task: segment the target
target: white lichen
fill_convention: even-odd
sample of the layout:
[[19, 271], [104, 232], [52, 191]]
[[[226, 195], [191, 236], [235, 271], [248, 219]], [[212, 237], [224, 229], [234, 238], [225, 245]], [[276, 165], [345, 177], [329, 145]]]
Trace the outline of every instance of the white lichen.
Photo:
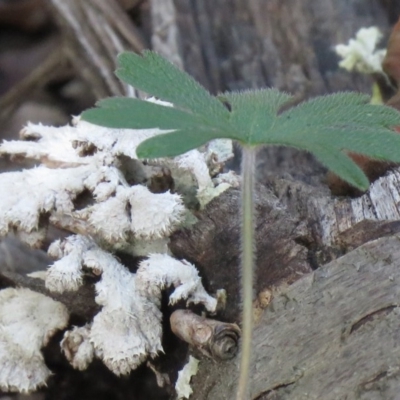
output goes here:
[[192, 264], [185, 260], [178, 260], [165, 254], [152, 254], [145, 260], [141, 262], [137, 274], [137, 286], [140, 292], [150, 298], [161, 298], [161, 290], [172, 285], [175, 289], [168, 298], [171, 305], [176, 304], [178, 301], [186, 299], [188, 304], [203, 304], [208, 312], [216, 312], [217, 300], [206, 292], [196, 269]]
[[22, 288], [8, 288], [0, 291], [0, 390], [7, 391], [30, 392], [45, 384], [51, 372], [45, 364], [41, 350], [57, 330], [63, 329], [67, 324], [69, 317], [66, 307], [62, 304], [44, 295]]
[[145, 140], [168, 131], [165, 131], [157, 129], [144, 129], [140, 130], [128, 129], [117, 129], [102, 127], [82, 120], [78, 117], [73, 120], [76, 128], [76, 145], [78, 149], [88, 144], [92, 144], [98, 151], [111, 153], [110, 154], [115, 157], [120, 155], [124, 155], [133, 159], [137, 159], [136, 150], [140, 143]]
[[192, 376], [197, 375], [199, 360], [191, 356], [190, 356], [188, 361], [185, 365], [182, 370], [178, 372], [178, 378], [175, 385], [175, 389], [177, 394], [177, 400], [184, 399], [189, 399], [189, 398], [193, 392], [192, 387], [191, 389], [190, 383]]
[[131, 206], [131, 222], [132, 230], [137, 238], [161, 238], [171, 233], [171, 227], [176, 226], [182, 218], [184, 209], [179, 195], [168, 192], [157, 194], [152, 194], [148, 189], [143, 186], [138, 185], [130, 189], [129, 196], [129, 203]]
[[63, 240], [58, 240], [52, 243], [48, 249], [48, 253], [52, 258], [59, 259], [48, 269], [46, 279], [46, 286], [50, 291], [62, 293], [65, 291], [75, 291], [81, 286], [83, 282], [82, 259], [85, 253], [90, 247], [92, 245], [92, 241], [90, 238], [82, 236], [71, 236]]
[[211, 175], [215, 175], [220, 172], [222, 168], [226, 162], [234, 157], [233, 150], [233, 145], [232, 140], [228, 139], [217, 139], [209, 142], [206, 146], [206, 150], [205, 154], [208, 165], [211, 167]]
[[[148, 358], [153, 358], [163, 351], [161, 343], [162, 333], [160, 304], [162, 289], [173, 286], [175, 289], [170, 296], [170, 303], [174, 305], [177, 301], [185, 300], [189, 303], [202, 303], [209, 312], [216, 312], [217, 300], [206, 293], [196, 268], [185, 260], [179, 261], [165, 254], [153, 254], [140, 263], [136, 274], [131, 273], [110, 254], [101, 249], [89, 238], [80, 236], [73, 236], [51, 247], [52, 256], [57, 255], [61, 259], [49, 268], [45, 285], [52, 291], [76, 290], [82, 283], [82, 274], [83, 268], [89, 269], [102, 278], [96, 284], [96, 303], [102, 306], [102, 310], [95, 316], [91, 325], [66, 333], [62, 347], [73, 366], [84, 368], [91, 360], [90, 343], [93, 347], [94, 355], [102, 360], [109, 369], [117, 375], [126, 374], [137, 367]], [[64, 259], [71, 263], [70, 272], [65, 274], [65, 268], [61, 268], [59, 263], [64, 264]]]
[[0, 186], [2, 189], [2, 196], [0, 196], [0, 235], [5, 235], [10, 230], [14, 228], [28, 233], [38, 228], [40, 216], [55, 210], [65, 213], [71, 213], [74, 207], [73, 202], [74, 197], [85, 189], [85, 181], [91, 174], [96, 173], [93, 166], [82, 166], [74, 169], [59, 169], [55, 170], [44, 167], [40, 167], [29, 170], [17, 172], [11, 172], [0, 174]]
[[[180, 187], [182, 195], [191, 194], [192, 198], [186, 203], [204, 206], [213, 198], [232, 185], [233, 179], [223, 179], [223, 165], [233, 154], [231, 140], [215, 140], [197, 150], [193, 150], [176, 158], [148, 161], [146, 165], [137, 159], [136, 150], [139, 144], [149, 138], [167, 132], [156, 129], [139, 130], [104, 128], [81, 120], [77, 116], [69, 126], [55, 127], [29, 123], [23, 130], [19, 141], [4, 141], [0, 146], [0, 155], [7, 155], [14, 159], [28, 159], [38, 161], [40, 165], [31, 169], [0, 174], [0, 237], [11, 231], [23, 241], [34, 247], [41, 247], [49, 224], [76, 234], [61, 240], [55, 240], [47, 252], [56, 260], [45, 274], [45, 287], [55, 292], [75, 291], [84, 284], [84, 274], [89, 270], [101, 278], [96, 284], [96, 303], [102, 307], [101, 311], [83, 327], [75, 327], [65, 333], [61, 346], [67, 358], [74, 367], [81, 370], [86, 369], [94, 357], [101, 359], [107, 367], [117, 375], [127, 374], [149, 358], [154, 358], [162, 351], [161, 296], [163, 289], [173, 287], [170, 297], [170, 305], [182, 301], [203, 305], [208, 312], [216, 312], [217, 300], [206, 292], [195, 267], [184, 260], [179, 261], [168, 255], [168, 236], [178, 227], [196, 219], [184, 206], [181, 195], [167, 190]], [[44, 364], [39, 350], [53, 331], [65, 326], [67, 314], [62, 305], [52, 308], [33, 294], [30, 307], [36, 307], [29, 316], [22, 311], [15, 312], [15, 326], [21, 329], [13, 342], [7, 330], [0, 331], [0, 356], [9, 364], [0, 371], [0, 389], [30, 391], [43, 384], [50, 372]], [[136, 274], [131, 273], [108, 252], [99, 247], [97, 243], [110, 250], [122, 249], [136, 255], [147, 256], [140, 264]], [[32, 347], [24, 344], [23, 329], [21, 324], [32, 323]], [[26, 349], [32, 356], [27, 362], [22, 354]], [[0, 293], [0, 317], [4, 308]], [[42, 279], [44, 274], [36, 273], [32, 277]], [[35, 328], [30, 318], [37, 318]], [[158, 185], [157, 179], [167, 178]], [[197, 193], [197, 200], [193, 201], [193, 193]], [[166, 106], [170, 104], [151, 99]]]
[[205, 154], [200, 152], [197, 150], [192, 150], [177, 157], [173, 161], [178, 167], [191, 172], [195, 178], [197, 182], [198, 186], [198, 191], [201, 192], [207, 188], [213, 186], [211, 178], [207, 164]]
[[72, 124], [59, 127], [47, 126], [40, 124], [28, 123], [20, 133], [21, 141], [4, 141], [0, 146], [0, 155], [8, 155], [16, 157], [38, 160], [48, 167], [72, 167], [84, 164], [89, 164], [98, 159], [107, 156], [112, 160], [121, 154], [137, 160], [136, 149], [142, 141], [166, 132], [158, 129], [137, 130], [133, 129], [116, 129], [98, 126], [82, 120], [78, 117], [74, 117]]
[[[73, 168], [51, 169], [44, 166], [28, 170], [0, 174], [0, 186], [5, 192], [0, 198], [0, 237], [13, 229], [28, 234], [32, 233], [35, 244], [43, 238], [35, 235], [41, 216], [49, 215], [51, 222], [58, 226], [79, 232], [95, 235], [112, 244], [125, 241], [130, 234], [134, 238], [158, 238], [166, 236], [179, 224], [183, 217], [184, 207], [180, 196], [169, 192], [156, 194], [150, 192], [146, 187], [139, 185], [128, 187], [118, 169], [112, 166], [105, 166], [94, 164]], [[95, 203], [80, 210], [75, 209], [74, 200], [86, 191], [93, 196]], [[64, 218], [67, 214], [71, 226], [64, 226]]]
[[213, 181], [217, 186], [223, 184], [227, 184], [229, 187], [238, 188], [240, 187], [240, 176], [235, 173], [235, 172], [231, 170], [231, 171], [224, 173], [219, 174], [218, 176], [213, 179]]
[[221, 171], [225, 162], [233, 157], [233, 148], [232, 141], [228, 139], [217, 139], [208, 143], [204, 152], [197, 150], [192, 150], [169, 161], [169, 164], [180, 168], [184, 171], [190, 171], [197, 182], [197, 198], [202, 209], [213, 199], [232, 186], [230, 183], [224, 181], [222, 185], [216, 183], [212, 178], [212, 176], [219, 174]]
[[356, 34], [356, 39], [350, 39], [347, 45], [341, 44], [335, 46], [335, 51], [342, 59], [339, 66], [349, 71], [354, 71], [366, 74], [378, 73], [383, 74], [382, 67], [382, 61], [386, 54], [386, 50], [384, 49], [377, 50], [376, 47], [383, 35], [377, 27], [370, 27], [368, 28], [361, 28]]
[[183, 218], [184, 210], [183, 204], [179, 195], [168, 192], [156, 194], [150, 192], [145, 186], [140, 185], [136, 185], [131, 187], [118, 186], [114, 195], [103, 202], [95, 204], [75, 213], [78, 218], [88, 222], [89, 224], [88, 232], [99, 235], [105, 240], [110, 243], [125, 242], [129, 233], [138, 239], [153, 239], [165, 237], [178, 225]]
[[10, 155], [16, 157], [37, 160], [50, 167], [71, 167], [91, 163], [90, 158], [84, 157], [80, 157], [78, 153], [72, 144], [75, 137], [75, 131], [74, 127], [68, 125], [60, 128], [38, 124], [34, 124], [29, 122], [20, 133], [21, 140], [4, 141], [0, 146], [0, 155]]
[[[72, 126], [51, 127], [40, 124], [28, 124], [21, 133], [21, 141], [4, 141], [0, 146], [0, 154], [38, 160], [44, 165], [28, 170], [0, 174], [0, 186], [4, 190], [0, 200], [0, 237], [12, 230], [32, 246], [40, 246], [45, 234], [47, 221], [61, 228], [77, 233], [92, 235], [121, 248], [122, 242], [146, 239], [152, 240], [168, 236], [183, 220], [184, 208], [180, 195], [169, 193], [151, 193], [146, 187], [138, 185], [129, 186], [121, 170], [121, 162], [118, 157], [125, 156], [135, 160], [137, 146], [145, 139], [165, 132], [157, 129], [142, 130], [105, 128], [75, 118]], [[225, 161], [233, 156], [231, 140], [216, 140], [209, 143], [202, 151], [194, 150], [170, 160], [163, 159], [156, 161], [181, 171], [180, 176], [190, 176], [197, 187], [197, 197], [202, 207], [230, 185], [215, 187], [212, 177], [220, 172]], [[74, 202], [81, 195], [86, 197], [87, 203], [78, 209]], [[173, 179], [180, 179], [178, 173]], [[94, 201], [90, 204], [90, 195]]]
[[94, 357], [94, 348], [90, 340], [90, 334], [91, 324], [87, 324], [82, 327], [74, 327], [69, 331], [65, 332], [63, 339], [60, 344], [61, 348], [63, 351], [67, 359], [74, 368], [79, 370], [83, 370], [87, 369], [89, 365], [92, 361]]

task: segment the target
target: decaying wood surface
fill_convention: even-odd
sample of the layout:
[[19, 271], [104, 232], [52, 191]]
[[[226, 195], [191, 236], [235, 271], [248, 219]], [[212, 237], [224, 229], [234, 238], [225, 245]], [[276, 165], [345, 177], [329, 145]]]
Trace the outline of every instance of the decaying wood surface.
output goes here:
[[[400, 348], [398, 299], [400, 292], [400, 263], [399, 240], [395, 235], [400, 233], [400, 170], [394, 170], [374, 183], [367, 194], [357, 198], [332, 196], [324, 183], [323, 170], [309, 155], [289, 149], [267, 149], [259, 155], [259, 185], [257, 189], [257, 263], [255, 295], [271, 289], [274, 299], [262, 314], [254, 336], [254, 364], [252, 372], [252, 400], [283, 399], [396, 399], [400, 389]], [[155, 49], [190, 73], [213, 92], [271, 86], [293, 93], [298, 100], [314, 95], [341, 90], [371, 91], [371, 79], [339, 70], [337, 57], [332, 48], [335, 44], [347, 42], [362, 26], [379, 26], [386, 36], [400, 13], [399, 1], [392, 0], [207, 0], [197, 1], [177, 0], [147, 1], [151, 30], [148, 41]], [[52, 0], [75, 67], [92, 87], [98, 97], [128, 92], [111, 74], [115, 66], [113, 58], [123, 47], [138, 50], [147, 43], [124, 23], [117, 27], [114, 11], [121, 15], [121, 8], [112, 1], [93, 0], [85, 2]], [[178, 231], [172, 237], [170, 247], [175, 256], [185, 258], [197, 265], [207, 287], [212, 292], [220, 288], [227, 289], [227, 308], [216, 317], [228, 322], [240, 323], [239, 250], [239, 191], [231, 189], [213, 201], [198, 216], [199, 222], [189, 229]], [[202, 357], [198, 374], [194, 378], [194, 400], [232, 399], [238, 369], [235, 361], [217, 363]], [[41, 281], [8, 271], [1, 265], [3, 275], [0, 284], [14, 283], [41, 291], [45, 290]], [[93, 312], [93, 291], [79, 293], [80, 302], [74, 313], [81, 318], [90, 318]], [[61, 295], [57, 298], [70, 306], [74, 296]], [[80, 22], [78, 31], [68, 20], [71, 16]], [[103, 28], [83, 24], [90, 20]], [[176, 378], [176, 368], [166, 371]]]
[[[395, 399], [396, 388], [400, 388], [400, 367], [396, 358], [400, 350], [398, 302], [399, 286], [399, 238], [390, 236], [400, 232], [399, 209], [400, 170], [393, 170], [372, 185], [369, 192], [358, 198], [332, 197], [326, 188], [312, 186], [289, 179], [276, 180], [270, 191], [259, 188], [257, 200], [257, 267], [255, 285], [257, 294], [269, 287], [276, 297], [263, 316], [254, 335], [254, 369], [251, 399], [373, 399]], [[203, 268], [212, 288], [224, 286], [228, 292], [227, 308], [223, 316], [231, 321], [240, 321], [237, 305], [239, 248], [231, 240], [237, 240], [239, 219], [237, 206], [240, 196], [234, 191], [230, 191], [210, 205], [192, 230], [179, 232], [172, 239], [171, 248], [179, 255], [193, 260]], [[233, 399], [238, 366], [234, 363], [220, 364], [211, 363], [204, 359], [200, 366], [199, 376], [195, 378], [195, 399]], [[366, 326], [359, 330], [373, 313], [378, 318], [371, 318]], [[287, 284], [297, 279], [301, 279], [289, 288]]]
[[[302, 276], [355, 248], [369, 241], [400, 232], [399, 209], [400, 187], [400, 170], [393, 170], [375, 182], [367, 193], [358, 198], [332, 196], [327, 187], [310, 185], [290, 179], [277, 179], [269, 189], [263, 186], [258, 186], [256, 199], [257, 217], [256, 237], [257, 243], [257, 266], [255, 284], [256, 294], [266, 288], [291, 283]], [[213, 201], [199, 217], [199, 222], [189, 230], [182, 230], [173, 235], [170, 246], [175, 255], [195, 262], [209, 281], [209, 288], [214, 291], [221, 287], [226, 288], [229, 294], [224, 317], [231, 319], [237, 316], [240, 289], [238, 279], [240, 250], [238, 246], [240, 221], [239, 212], [239, 191], [230, 190]]]
[[[333, 399], [397, 399], [400, 388], [400, 317], [399, 313], [400, 279], [400, 236], [392, 236], [370, 242], [304, 277], [275, 297], [266, 310], [254, 332], [253, 365], [251, 372], [251, 400], [292, 399]], [[237, 364], [229, 362], [216, 365], [205, 359], [200, 363], [200, 372], [194, 378], [194, 400], [215, 399], [233, 399], [237, 380]]]
[[[254, 352], [255, 356], [252, 399], [301, 399], [300, 393], [308, 393], [309, 398], [357, 398], [354, 390], [370, 392], [383, 385], [386, 389], [373, 397], [358, 397], [365, 398], [390, 399], [391, 388], [400, 387], [400, 375], [393, 357], [397, 357], [396, 346], [400, 346], [397, 306], [399, 292], [400, 266], [399, 239], [393, 235], [400, 230], [397, 202], [400, 195], [399, 171], [395, 170], [376, 182], [368, 193], [357, 199], [332, 197], [326, 187], [319, 188], [288, 180], [278, 180], [272, 190], [261, 186], [257, 190], [257, 239], [258, 251], [256, 288], [257, 294], [269, 287], [275, 298], [264, 312], [255, 333]], [[216, 318], [240, 324], [239, 301], [239, 258], [238, 235], [240, 222], [238, 210], [239, 194], [237, 190], [230, 190], [214, 200], [198, 215], [199, 221], [193, 228], [179, 231], [172, 237], [171, 248], [176, 256], [187, 258], [199, 267], [208, 287], [212, 291], [222, 287], [228, 291], [227, 308]], [[203, 358], [195, 382], [195, 399], [232, 399], [237, 367], [235, 361], [220, 363], [210, 362]], [[89, 290], [79, 293], [74, 302], [74, 295], [56, 295], [80, 318], [89, 318], [93, 313], [93, 293]], [[43, 291], [43, 284], [36, 279], [22, 278], [9, 272], [2, 275], [20, 285]], [[325, 266], [327, 260], [334, 259], [347, 252], [344, 256]], [[366, 323], [368, 315], [377, 314]], [[372, 361], [365, 365], [367, 357]]]
[[[389, 31], [389, 18], [393, 19], [393, 9], [388, 12], [380, 1], [372, 0], [361, 1], [333, 0], [321, 0], [317, 2], [308, 0], [267, 0], [211, 0], [197, 1], [173, 0], [175, 8], [171, 11], [176, 17], [181, 56], [185, 68], [213, 91], [244, 89], [251, 87], [273, 86], [301, 96], [312, 95], [347, 89], [367, 89], [368, 79], [346, 73], [338, 68], [338, 59], [332, 48], [335, 44], [347, 42], [360, 27], [379, 26], [387, 35]], [[168, 53], [168, 47], [163, 52]]]

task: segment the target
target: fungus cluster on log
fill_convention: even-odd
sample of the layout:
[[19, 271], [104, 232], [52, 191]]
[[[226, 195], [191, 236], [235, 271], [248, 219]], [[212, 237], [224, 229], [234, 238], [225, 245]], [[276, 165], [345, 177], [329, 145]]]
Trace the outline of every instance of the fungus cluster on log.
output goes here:
[[[62, 351], [73, 367], [81, 370], [86, 369], [94, 357], [100, 358], [111, 371], [118, 375], [127, 374], [149, 358], [156, 357], [162, 350], [162, 315], [160, 308], [162, 290], [171, 287], [176, 288], [170, 295], [170, 305], [182, 300], [203, 305], [205, 310], [212, 313], [216, 311], [218, 300], [205, 291], [195, 266], [186, 261], [173, 258], [168, 248], [168, 237], [177, 228], [194, 220], [193, 210], [203, 207], [215, 196], [233, 185], [238, 185], [238, 178], [232, 173], [222, 173], [224, 162], [232, 157], [232, 143], [228, 140], [214, 141], [203, 149], [195, 150], [174, 159], [143, 162], [137, 159], [135, 149], [145, 138], [164, 133], [158, 129], [144, 130], [114, 129], [99, 127], [75, 118], [70, 126], [57, 127], [29, 124], [21, 131], [21, 140], [3, 142], [0, 146], [0, 155], [16, 160], [27, 160], [36, 164], [34, 168], [0, 174], [2, 193], [0, 200], [0, 235], [13, 234], [32, 247], [41, 247], [46, 239], [48, 227], [52, 225], [70, 232], [70, 236], [55, 240], [48, 248], [48, 253], [55, 261], [46, 272], [31, 275], [43, 279], [50, 294], [75, 291], [85, 284], [84, 271], [90, 271], [101, 279], [95, 284], [96, 294], [95, 301], [101, 308], [100, 312], [83, 326], [69, 326], [61, 342]], [[0, 354], [1, 365], [7, 365], [0, 374], [0, 386], [2, 390], [29, 392], [44, 384], [50, 372], [45, 365], [40, 350], [55, 332], [68, 326], [69, 313], [65, 306], [47, 296], [22, 288], [0, 290], [0, 320], [3, 327]], [[131, 273], [112, 253], [117, 250], [144, 257], [135, 273]]]

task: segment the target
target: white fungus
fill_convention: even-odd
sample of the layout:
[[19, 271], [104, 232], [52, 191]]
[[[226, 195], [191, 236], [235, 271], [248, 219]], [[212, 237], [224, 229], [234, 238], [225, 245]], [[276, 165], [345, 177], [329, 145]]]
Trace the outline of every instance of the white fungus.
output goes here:
[[[66, 357], [74, 368], [81, 370], [86, 369], [94, 357], [101, 359], [108, 368], [117, 375], [127, 374], [149, 358], [156, 357], [162, 350], [162, 314], [160, 310], [162, 290], [171, 287], [170, 304], [183, 300], [188, 303], [203, 304], [207, 311], [215, 312], [218, 301], [206, 292], [195, 267], [185, 260], [177, 260], [167, 255], [168, 236], [191, 216], [179, 194], [170, 192], [154, 193], [138, 182], [143, 182], [139, 177], [127, 178], [123, 169], [123, 157], [136, 161], [131, 174], [139, 174], [155, 165], [169, 166], [175, 183], [180, 179], [174, 173], [179, 170], [180, 176], [189, 176], [190, 185], [197, 189], [197, 199], [203, 207], [214, 197], [229, 187], [235, 179], [222, 179], [221, 171], [225, 161], [233, 156], [231, 140], [216, 140], [197, 150], [193, 150], [176, 158], [155, 160], [145, 168], [137, 158], [136, 149], [143, 140], [168, 132], [155, 129], [138, 130], [105, 128], [81, 120], [77, 116], [69, 126], [54, 127], [28, 123], [21, 133], [21, 141], [3, 141], [0, 145], [0, 156], [7, 155], [17, 159], [25, 158], [39, 162], [40, 166], [18, 172], [0, 173], [0, 237], [11, 231], [30, 246], [40, 247], [45, 237], [47, 226], [51, 224], [73, 233], [69, 237], [53, 242], [47, 252], [56, 260], [45, 274], [45, 287], [54, 292], [74, 291], [84, 284], [84, 271], [88, 269], [101, 278], [96, 284], [96, 303], [102, 307], [100, 312], [83, 327], [73, 327], [64, 334], [61, 347]], [[40, 349], [55, 331], [66, 326], [69, 314], [63, 305], [45, 296], [26, 289], [7, 289], [0, 292], [0, 390], [29, 392], [44, 384], [50, 372], [44, 363]], [[123, 250], [148, 257], [140, 263], [137, 273], [132, 273], [103, 248]], [[43, 278], [43, 273], [35, 273], [32, 277]], [[167, 106], [167, 103], [149, 99]]]
[[192, 376], [196, 375], [198, 368], [199, 360], [191, 356], [190, 355], [188, 363], [182, 368], [182, 370], [178, 372], [178, 378], [176, 382], [175, 387], [177, 395], [177, 400], [184, 399], [188, 399], [193, 392], [192, 387], [191, 389], [190, 383]]
[[[136, 368], [148, 358], [156, 357], [163, 349], [161, 344], [162, 332], [160, 304], [162, 289], [173, 286], [175, 290], [170, 294], [170, 303], [174, 304], [182, 299], [190, 303], [202, 303], [209, 312], [216, 312], [217, 300], [206, 293], [196, 268], [185, 260], [179, 261], [165, 254], [153, 254], [140, 263], [136, 274], [131, 273], [110, 254], [101, 249], [89, 238], [80, 236], [71, 236], [63, 242], [58, 242], [51, 247], [52, 255], [56, 254], [61, 258], [49, 268], [46, 280], [46, 286], [53, 291], [75, 290], [82, 282], [81, 278], [83, 268], [89, 269], [102, 278], [96, 284], [96, 303], [102, 306], [101, 311], [95, 316], [91, 325], [73, 330], [65, 334], [62, 346], [72, 365], [80, 369], [85, 368], [92, 359], [91, 344], [95, 356], [101, 359], [109, 369], [117, 375], [126, 374]], [[66, 258], [70, 265], [71, 273], [61, 273], [59, 266]]]
[[24, 288], [8, 288], [0, 291], [0, 390], [7, 391], [30, 392], [45, 384], [51, 372], [45, 364], [41, 350], [57, 330], [63, 329], [67, 324], [69, 317], [66, 307], [61, 303], [53, 300], [46, 296]]

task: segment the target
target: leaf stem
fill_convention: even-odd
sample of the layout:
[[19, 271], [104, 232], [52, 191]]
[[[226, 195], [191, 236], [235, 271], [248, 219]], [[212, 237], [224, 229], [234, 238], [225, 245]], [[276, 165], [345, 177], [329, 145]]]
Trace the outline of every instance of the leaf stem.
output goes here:
[[251, 359], [253, 320], [253, 308], [252, 304], [253, 298], [253, 281], [254, 259], [255, 250], [254, 247], [254, 208], [255, 164], [256, 148], [244, 145], [242, 149], [242, 197], [241, 201], [242, 223], [241, 239], [242, 251], [242, 273], [241, 277], [243, 306], [242, 325], [242, 338], [240, 368], [239, 380], [236, 400], [246, 400], [247, 396]]

